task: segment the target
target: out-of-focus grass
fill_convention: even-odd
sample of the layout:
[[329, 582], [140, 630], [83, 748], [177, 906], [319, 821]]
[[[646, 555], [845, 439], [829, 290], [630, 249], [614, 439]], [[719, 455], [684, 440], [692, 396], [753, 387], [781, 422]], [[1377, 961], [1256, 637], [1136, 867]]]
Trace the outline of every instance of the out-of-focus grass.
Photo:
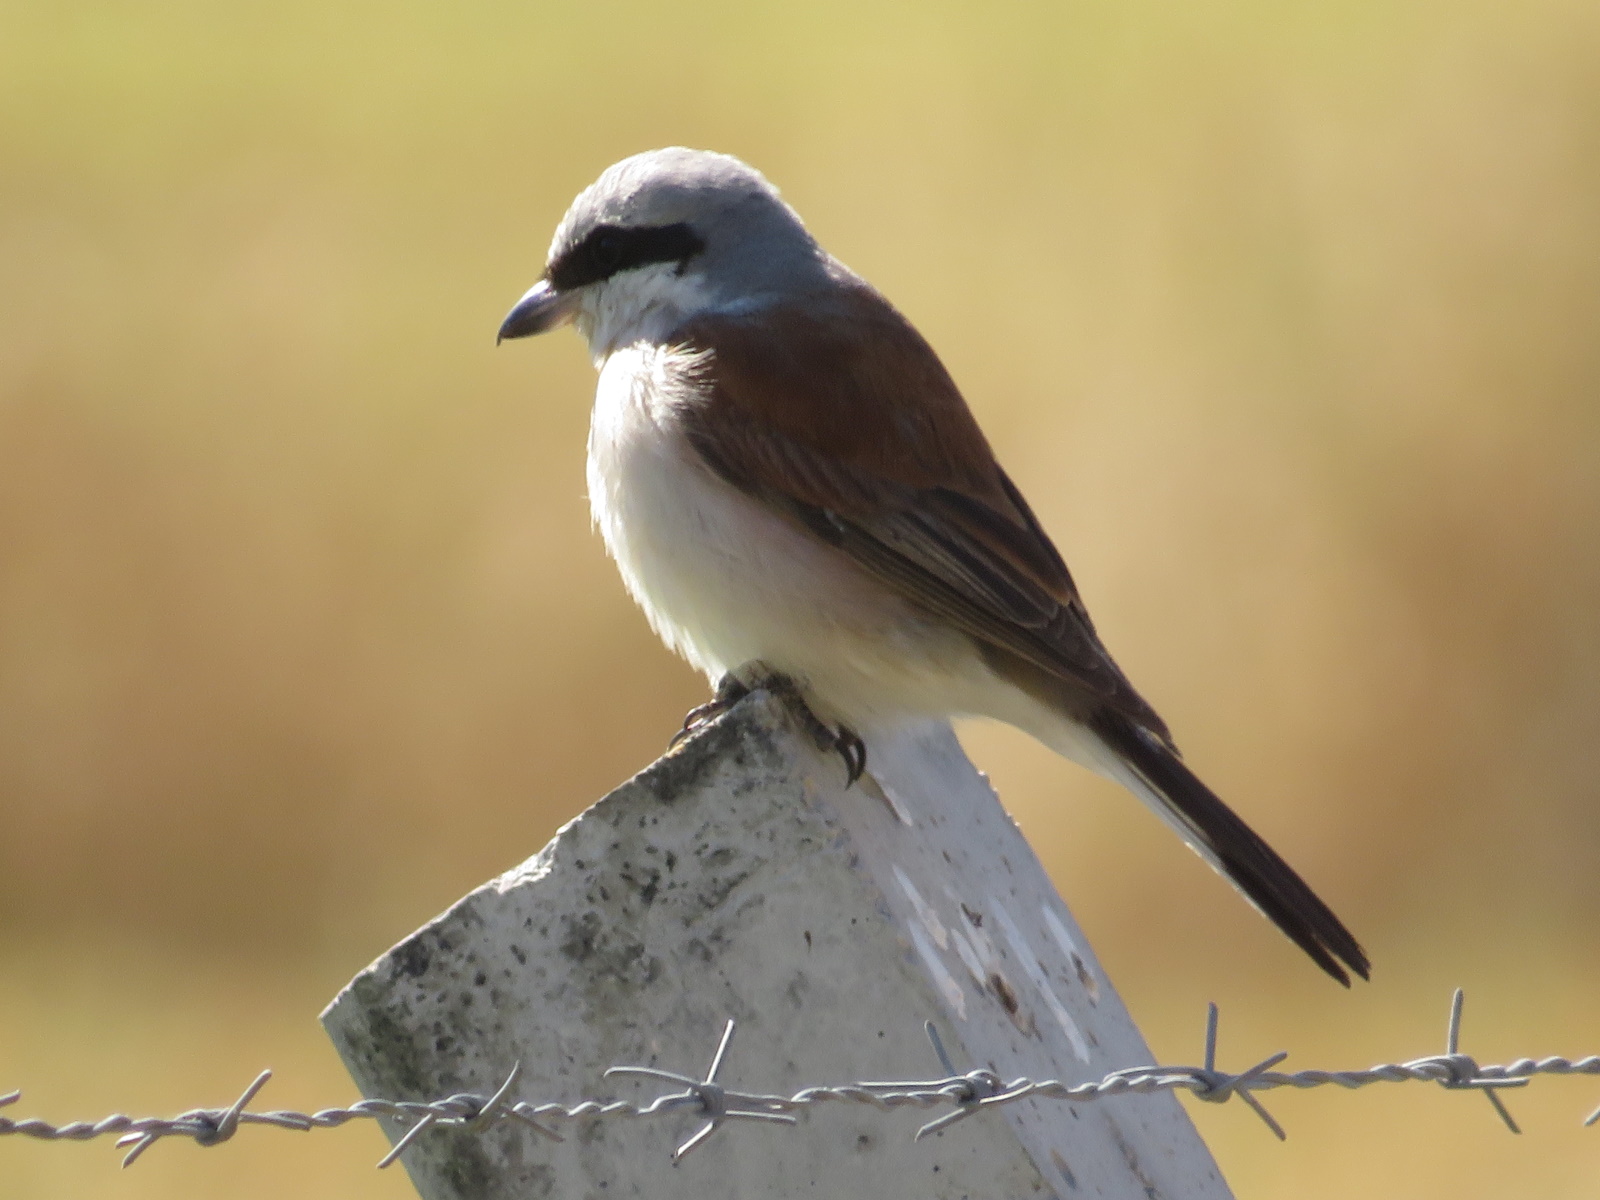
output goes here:
[[[653, 644], [587, 529], [580, 463], [592, 374], [574, 337], [492, 349], [494, 325], [537, 272], [548, 233], [573, 192], [620, 155], [673, 141], [730, 150], [766, 169], [832, 249], [883, 287], [939, 346], [1007, 463], [1062, 546], [1115, 653], [1173, 725], [1192, 762], [1306, 872], [1369, 945], [1377, 982], [1341, 995], [1123, 797], [1007, 731], [973, 727], [967, 737], [1054, 872], [1161, 1055], [1194, 1058], [1205, 999], [1221, 1000], [1230, 1062], [1288, 1046], [1302, 1065], [1352, 1066], [1434, 1047], [1451, 985], [1469, 986], [1468, 1047], [1483, 1057], [1600, 1050], [1594, 1013], [1600, 902], [1600, 133], [1600, 12], [1584, 3], [1206, 4], [760, 6], [48, 5], [18, 0], [0, 9], [0, 1013], [0, 1088], [26, 1087], [24, 1109], [62, 1118], [220, 1103], [264, 1064], [280, 1068], [269, 1101], [314, 1106], [351, 1094], [313, 1022], [319, 1005], [370, 956], [486, 876], [539, 847], [556, 825], [657, 752], [702, 687]], [[1513, 1098], [1529, 1134], [1502, 1135], [1482, 1101], [1428, 1090], [1285, 1096], [1274, 1105], [1294, 1136], [1280, 1148], [1240, 1109], [1196, 1114], [1240, 1196], [1349, 1194], [1592, 1195], [1600, 1145], [1575, 1127], [1593, 1088], [1555, 1081]], [[223, 1150], [164, 1145], [124, 1176], [106, 1147], [0, 1145], [0, 1194], [404, 1194], [368, 1171], [376, 1135], [250, 1133]]]
[[[79, 943], [11, 952], [0, 980], [0, 1059], [7, 1075], [29, 1083], [19, 1107], [31, 1115], [100, 1117], [116, 1111], [169, 1115], [200, 1105], [225, 1106], [268, 1064], [276, 1073], [253, 1107], [311, 1111], [357, 1098], [331, 1045], [316, 1035], [314, 1015], [335, 981], [329, 971], [298, 960], [256, 961], [171, 951], [147, 944]], [[270, 1198], [299, 1193], [395, 1200], [416, 1196], [402, 1172], [372, 1169], [389, 1145], [373, 1122], [362, 1121], [335, 1131], [296, 1132], [247, 1126], [213, 1154], [180, 1140], [151, 1146], [132, 1169], [121, 1173], [112, 1137], [84, 1145], [7, 1137], [0, 1163], [0, 1195], [11, 1197], [117, 1196], [130, 1200], [184, 1197]]]

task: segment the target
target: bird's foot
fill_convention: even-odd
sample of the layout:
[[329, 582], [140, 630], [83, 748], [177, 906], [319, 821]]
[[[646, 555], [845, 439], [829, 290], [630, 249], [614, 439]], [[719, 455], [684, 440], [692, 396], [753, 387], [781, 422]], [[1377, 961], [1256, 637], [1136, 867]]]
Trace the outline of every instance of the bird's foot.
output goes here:
[[674, 735], [669, 744], [669, 749], [674, 748], [692, 733], [704, 725], [720, 716], [750, 693], [751, 689], [731, 674], [725, 674], [719, 682], [711, 700], [690, 710], [686, 715], [681, 729]]
[[847, 774], [847, 788], [855, 784], [866, 770], [867, 750], [864, 742], [856, 732], [845, 725], [829, 726], [814, 713], [801, 688], [788, 676], [775, 672], [768, 672], [760, 677], [756, 685], [790, 701], [791, 709], [806, 725], [816, 745], [821, 749], [834, 749], [844, 761]]
[[801, 716], [819, 748], [833, 748], [843, 760], [847, 774], [847, 787], [854, 785], [866, 770], [867, 746], [855, 731], [843, 725], [831, 728], [813, 713], [800, 688], [789, 676], [773, 670], [760, 663], [752, 663], [740, 668], [739, 674], [748, 679], [748, 683], [731, 673], [725, 674], [719, 682], [712, 700], [691, 710], [686, 716], [682, 728], [672, 739], [669, 748], [675, 747], [692, 733], [721, 715], [756, 689], [766, 690], [790, 702], [792, 711]]

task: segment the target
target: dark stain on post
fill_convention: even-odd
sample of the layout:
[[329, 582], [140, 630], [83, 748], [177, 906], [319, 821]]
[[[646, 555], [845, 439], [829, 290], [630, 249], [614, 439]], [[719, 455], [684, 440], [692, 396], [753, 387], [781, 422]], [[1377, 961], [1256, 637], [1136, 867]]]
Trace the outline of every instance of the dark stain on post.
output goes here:
[[1014, 990], [1006, 979], [998, 972], [991, 972], [988, 981], [988, 985], [997, 998], [1008, 1015], [1015, 1016], [1021, 1006]]

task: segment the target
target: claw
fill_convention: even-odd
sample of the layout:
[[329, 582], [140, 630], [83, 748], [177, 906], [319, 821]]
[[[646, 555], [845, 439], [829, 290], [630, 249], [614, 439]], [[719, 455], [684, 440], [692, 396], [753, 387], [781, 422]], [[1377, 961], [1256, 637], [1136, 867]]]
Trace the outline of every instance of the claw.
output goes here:
[[721, 679], [711, 700], [690, 710], [686, 715], [682, 727], [669, 741], [669, 750], [679, 745], [684, 739], [704, 725], [720, 716], [750, 693], [750, 689], [731, 674], [726, 674]]
[[837, 728], [835, 748], [844, 760], [847, 772], [847, 787], [854, 785], [864, 773], [867, 760], [867, 749], [862, 739], [852, 730], [842, 725]]

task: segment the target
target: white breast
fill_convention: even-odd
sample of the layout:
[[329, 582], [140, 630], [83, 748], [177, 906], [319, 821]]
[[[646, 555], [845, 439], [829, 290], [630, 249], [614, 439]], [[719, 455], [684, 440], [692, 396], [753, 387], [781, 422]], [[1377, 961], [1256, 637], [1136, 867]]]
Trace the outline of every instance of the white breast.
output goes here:
[[589, 441], [588, 480], [592, 514], [629, 590], [663, 640], [711, 679], [755, 660], [796, 677], [811, 692], [820, 715], [860, 728], [905, 717], [985, 710], [995, 681], [963, 638], [933, 624], [835, 551], [713, 475], [685, 440], [677, 412], [696, 397], [696, 354], [637, 342], [610, 355], [602, 366]]

